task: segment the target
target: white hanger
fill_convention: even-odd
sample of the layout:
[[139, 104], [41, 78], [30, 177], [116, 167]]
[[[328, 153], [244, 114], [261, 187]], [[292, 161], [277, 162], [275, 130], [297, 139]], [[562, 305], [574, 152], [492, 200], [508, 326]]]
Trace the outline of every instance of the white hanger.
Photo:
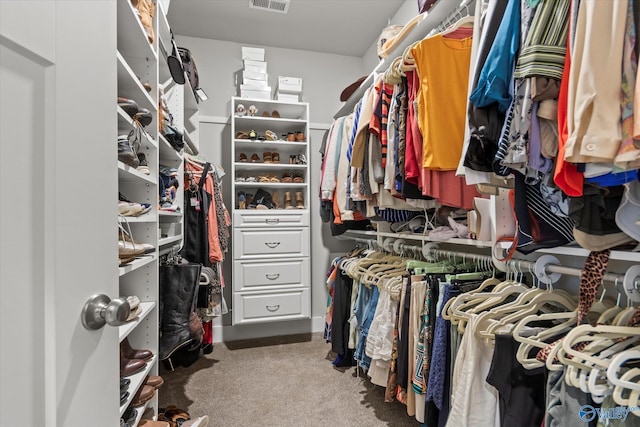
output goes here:
[[631, 360], [640, 359], [640, 347], [635, 347], [635, 348], [624, 351], [618, 354], [612, 358], [610, 363], [607, 368], [607, 379], [614, 385], [622, 387], [631, 390], [636, 390], [640, 391], [640, 383], [634, 383], [618, 377], [618, 371], [622, 365]]

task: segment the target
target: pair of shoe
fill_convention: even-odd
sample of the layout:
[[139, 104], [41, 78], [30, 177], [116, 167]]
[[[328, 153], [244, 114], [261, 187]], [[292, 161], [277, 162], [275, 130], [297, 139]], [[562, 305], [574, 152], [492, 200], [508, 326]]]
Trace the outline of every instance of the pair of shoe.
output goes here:
[[305, 142], [306, 140], [305, 134], [302, 132], [290, 132], [285, 135], [283, 133], [283, 137], [285, 137], [287, 142]]
[[145, 108], [140, 108], [135, 100], [130, 99], [122, 97], [117, 97], [118, 106], [122, 108], [125, 112], [128, 115], [138, 124], [142, 127], [146, 127], [152, 122], [153, 118], [151, 111]]
[[121, 193], [119, 193], [118, 211], [120, 215], [127, 217], [134, 217], [142, 215], [148, 213], [151, 209], [151, 204], [147, 203], [141, 203], [133, 202], [129, 200]]
[[289, 158], [289, 164], [294, 164], [305, 165], [307, 164], [307, 160], [305, 154], [300, 154], [294, 155], [290, 155]]
[[278, 111], [277, 110], [273, 110], [270, 114], [268, 111], [263, 112], [262, 115], [264, 117], [280, 118], [281, 117]]
[[264, 152], [263, 155], [263, 163], [280, 163], [280, 157], [278, 152]]
[[249, 205], [252, 203], [253, 199], [253, 194], [250, 193], [240, 192], [238, 194], [238, 209], [249, 209]]
[[294, 207], [292, 204], [292, 199], [291, 192], [285, 192], [284, 195], [284, 208], [288, 210], [291, 209], [305, 209], [304, 202], [304, 197], [302, 192], [296, 192], [295, 195], [296, 206]]

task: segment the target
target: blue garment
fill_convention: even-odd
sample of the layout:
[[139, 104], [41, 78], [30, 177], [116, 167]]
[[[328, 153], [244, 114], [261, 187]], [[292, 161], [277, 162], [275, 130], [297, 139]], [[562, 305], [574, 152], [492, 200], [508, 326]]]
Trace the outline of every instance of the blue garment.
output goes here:
[[638, 179], [638, 169], [624, 171], [617, 173], [611, 172], [600, 176], [589, 178], [585, 180], [588, 183], [593, 183], [603, 187], [608, 187], [621, 185]]
[[[368, 333], [376, 310], [379, 294], [378, 286], [372, 286], [372, 288], [366, 288], [361, 283], [358, 296], [358, 299], [363, 292], [368, 295], [364, 298], [368, 300], [365, 308], [361, 313], [362, 317], [358, 319], [358, 340], [354, 357], [358, 361], [360, 366], [366, 370], [370, 368], [371, 359], [365, 352]], [[356, 311], [356, 318], [358, 315]]]
[[441, 317], [441, 309], [446, 303], [450, 299], [460, 294], [460, 291], [449, 284], [445, 284], [444, 294], [440, 308], [437, 313], [433, 340], [433, 344], [427, 387], [427, 392], [425, 398], [428, 401], [433, 401], [436, 407], [441, 411], [449, 409], [444, 407], [445, 382], [449, 379], [447, 372], [447, 355], [450, 354], [450, 347], [447, 341], [447, 333], [450, 328], [450, 322]]
[[517, 53], [520, 46], [520, 0], [509, 0], [500, 25], [479, 77], [477, 86], [473, 91], [469, 99], [477, 107], [485, 107], [497, 102], [499, 111], [503, 113], [507, 111], [511, 102], [510, 87]]

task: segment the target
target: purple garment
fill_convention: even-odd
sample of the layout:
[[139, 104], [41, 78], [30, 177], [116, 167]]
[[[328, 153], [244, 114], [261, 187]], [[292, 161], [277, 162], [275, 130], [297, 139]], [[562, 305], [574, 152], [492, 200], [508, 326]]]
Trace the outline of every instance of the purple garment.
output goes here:
[[541, 139], [539, 118], [537, 114], [538, 112], [539, 102], [534, 102], [531, 118], [531, 123], [529, 131], [528, 156], [528, 168], [533, 169], [543, 174], [547, 174], [551, 172], [553, 164], [551, 160], [542, 156], [541, 151], [542, 143]]

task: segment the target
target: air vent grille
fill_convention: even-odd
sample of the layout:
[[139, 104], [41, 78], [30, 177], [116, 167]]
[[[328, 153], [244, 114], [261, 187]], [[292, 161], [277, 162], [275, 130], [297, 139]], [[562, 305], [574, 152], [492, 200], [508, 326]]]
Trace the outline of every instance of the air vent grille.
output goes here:
[[249, 7], [255, 9], [260, 9], [266, 11], [277, 13], [286, 14], [288, 10], [290, 4], [290, 0], [249, 0]]

